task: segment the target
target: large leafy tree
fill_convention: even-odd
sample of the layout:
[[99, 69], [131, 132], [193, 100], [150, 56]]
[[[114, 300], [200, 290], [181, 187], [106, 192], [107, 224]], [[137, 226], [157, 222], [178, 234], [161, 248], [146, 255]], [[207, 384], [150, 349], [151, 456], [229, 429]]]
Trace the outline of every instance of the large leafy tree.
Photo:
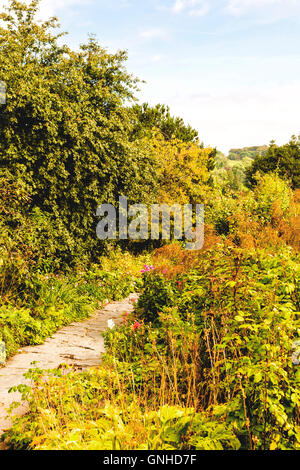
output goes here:
[[282, 146], [277, 146], [275, 142], [271, 142], [270, 146], [265, 154], [256, 157], [251, 167], [247, 171], [247, 181], [249, 186], [252, 186], [256, 184], [256, 179], [255, 177], [256, 173], [267, 173], [276, 172], [281, 176], [290, 180], [294, 189], [300, 188], [300, 137], [293, 136], [290, 141], [290, 142]]
[[40, 0], [33, 0], [30, 5], [16, 1], [10, 0], [9, 5], [0, 17], [4, 26], [0, 27], [0, 78], [7, 86], [7, 105], [0, 115], [0, 167], [9, 169], [11, 173], [24, 182], [30, 199], [26, 209], [30, 210], [37, 207], [54, 218], [58, 233], [51, 235], [61, 238], [64, 247], [58, 255], [66, 254], [71, 260], [75, 254], [87, 252], [97, 254], [100, 245], [95, 234], [95, 212], [98, 204], [105, 202], [116, 203], [120, 194], [124, 194], [136, 202], [149, 199], [149, 194], [153, 194], [154, 182], [153, 168], [146, 148], [130, 138], [133, 130], [132, 116], [128, 109], [128, 102], [133, 100], [137, 82], [124, 68], [125, 52], [110, 54], [98, 44], [93, 37], [76, 52], [61, 43], [61, 34], [56, 34], [57, 18], [52, 18], [42, 24], [36, 20]]
[[159, 130], [165, 140], [169, 141], [174, 138], [186, 142], [198, 142], [198, 132], [189, 125], [185, 124], [182, 118], [172, 116], [169, 107], [164, 105], [159, 104], [153, 107], [152, 107], [147, 103], [142, 104], [137, 104], [132, 107], [134, 125], [133, 134], [134, 138], [141, 137], [151, 134], [154, 129]]

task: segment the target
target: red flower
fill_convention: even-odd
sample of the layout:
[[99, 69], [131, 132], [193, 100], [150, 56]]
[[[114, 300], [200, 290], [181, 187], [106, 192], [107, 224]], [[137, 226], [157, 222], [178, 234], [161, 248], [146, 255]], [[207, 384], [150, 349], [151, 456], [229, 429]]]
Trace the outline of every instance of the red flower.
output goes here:
[[139, 322], [138, 322], [136, 321], [132, 326], [135, 332], [136, 331], [142, 326]]

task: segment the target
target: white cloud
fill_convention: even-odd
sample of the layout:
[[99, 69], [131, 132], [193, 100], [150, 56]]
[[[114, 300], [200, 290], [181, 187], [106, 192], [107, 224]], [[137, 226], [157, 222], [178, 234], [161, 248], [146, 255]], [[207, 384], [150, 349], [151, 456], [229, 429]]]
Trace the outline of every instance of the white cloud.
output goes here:
[[152, 29], [145, 30], [140, 33], [140, 37], [144, 39], [149, 39], [162, 38], [167, 36], [167, 31], [161, 28], [154, 28]]
[[156, 54], [158, 55], [153, 55], [151, 59], [151, 62], [156, 63], [157, 63], [161, 62], [166, 59], [166, 56], [162, 54]]
[[204, 0], [176, 0], [172, 8], [172, 11], [177, 14], [183, 12], [187, 12], [189, 15], [194, 16], [203, 16], [207, 14], [209, 12], [210, 8], [208, 1]]
[[249, 14], [256, 14], [261, 15], [262, 11], [273, 16], [289, 16], [300, 11], [300, 0], [208, 0], [174, 0], [171, 9], [175, 14], [185, 13], [191, 16], [204, 16], [212, 11], [217, 12], [223, 12], [232, 16], [240, 17]]
[[292, 13], [295, 11], [300, 9], [300, 4], [299, 0], [227, 0], [226, 8], [229, 13], [235, 16], [241, 16], [248, 13], [255, 11], [264, 9], [270, 12], [270, 11], [280, 13]]

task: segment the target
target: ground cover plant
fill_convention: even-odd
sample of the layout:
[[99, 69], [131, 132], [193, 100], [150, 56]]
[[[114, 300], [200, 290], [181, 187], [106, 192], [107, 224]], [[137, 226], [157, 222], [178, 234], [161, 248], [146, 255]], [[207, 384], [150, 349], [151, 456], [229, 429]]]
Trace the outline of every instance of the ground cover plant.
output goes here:
[[59, 274], [30, 274], [30, 280], [20, 293], [18, 298], [10, 297], [0, 305], [0, 339], [5, 343], [7, 358], [18, 351], [20, 347], [31, 345], [40, 344], [48, 337], [52, 336], [58, 329], [73, 322], [80, 321], [88, 317], [108, 301], [119, 300], [126, 297], [132, 292], [138, 290], [140, 283], [139, 272], [146, 258], [142, 256], [138, 259], [126, 254], [120, 252], [114, 254], [113, 261], [120, 266], [108, 269], [112, 262], [104, 256], [99, 265], [94, 265], [84, 271], [67, 275]]

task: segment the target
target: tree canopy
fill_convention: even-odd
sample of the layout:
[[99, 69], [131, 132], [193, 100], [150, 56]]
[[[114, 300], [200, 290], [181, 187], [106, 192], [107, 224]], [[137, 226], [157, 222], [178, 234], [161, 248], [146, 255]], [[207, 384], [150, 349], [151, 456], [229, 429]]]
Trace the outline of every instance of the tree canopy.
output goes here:
[[215, 152], [210, 148], [201, 148], [197, 142], [187, 142], [174, 138], [170, 140], [166, 140], [161, 132], [158, 131], [150, 138], [149, 143], [156, 167], [159, 188], [157, 197], [159, 203], [166, 203], [171, 205], [175, 203], [180, 204], [196, 204], [204, 203], [210, 190], [209, 186], [210, 174], [209, 170], [211, 163], [211, 156]]
[[127, 103], [132, 101], [138, 80], [128, 74], [124, 66], [127, 56], [125, 52], [110, 54], [98, 44], [93, 37], [76, 52], [59, 42], [60, 34], [56, 34], [57, 20], [53, 18], [41, 24], [36, 19], [40, 0], [33, 0], [30, 5], [11, 0], [5, 12], [1, 14], [2, 26], [0, 30], [0, 57], [1, 65], [0, 78], [7, 86], [7, 104], [0, 116], [0, 167], [5, 168], [24, 182], [30, 198], [27, 210], [38, 207], [57, 221], [58, 233], [52, 235], [64, 239], [64, 253], [73, 254], [85, 249], [93, 253], [100, 244], [95, 235], [95, 214], [97, 206], [103, 202], [116, 203], [119, 194], [124, 194], [136, 202], [147, 200], [154, 191], [153, 168], [149, 155], [137, 140], [130, 140], [133, 126]]
[[154, 129], [158, 129], [164, 138], [169, 141], [173, 138], [178, 139], [184, 142], [197, 142], [199, 138], [198, 132], [189, 125], [185, 124], [182, 118], [172, 116], [169, 107], [161, 104], [152, 107], [147, 103], [142, 104], [137, 104], [133, 106], [132, 110], [135, 118], [137, 118], [137, 122], [135, 122], [133, 133], [133, 137], [140, 137], [150, 133]]
[[264, 173], [276, 172], [281, 176], [290, 180], [294, 189], [300, 188], [300, 137], [292, 136], [291, 140], [286, 144], [282, 146], [277, 146], [273, 140], [270, 145], [266, 153], [256, 157], [251, 167], [247, 171], [247, 181], [249, 186], [252, 186], [256, 184], [256, 180], [255, 176], [257, 172]]

